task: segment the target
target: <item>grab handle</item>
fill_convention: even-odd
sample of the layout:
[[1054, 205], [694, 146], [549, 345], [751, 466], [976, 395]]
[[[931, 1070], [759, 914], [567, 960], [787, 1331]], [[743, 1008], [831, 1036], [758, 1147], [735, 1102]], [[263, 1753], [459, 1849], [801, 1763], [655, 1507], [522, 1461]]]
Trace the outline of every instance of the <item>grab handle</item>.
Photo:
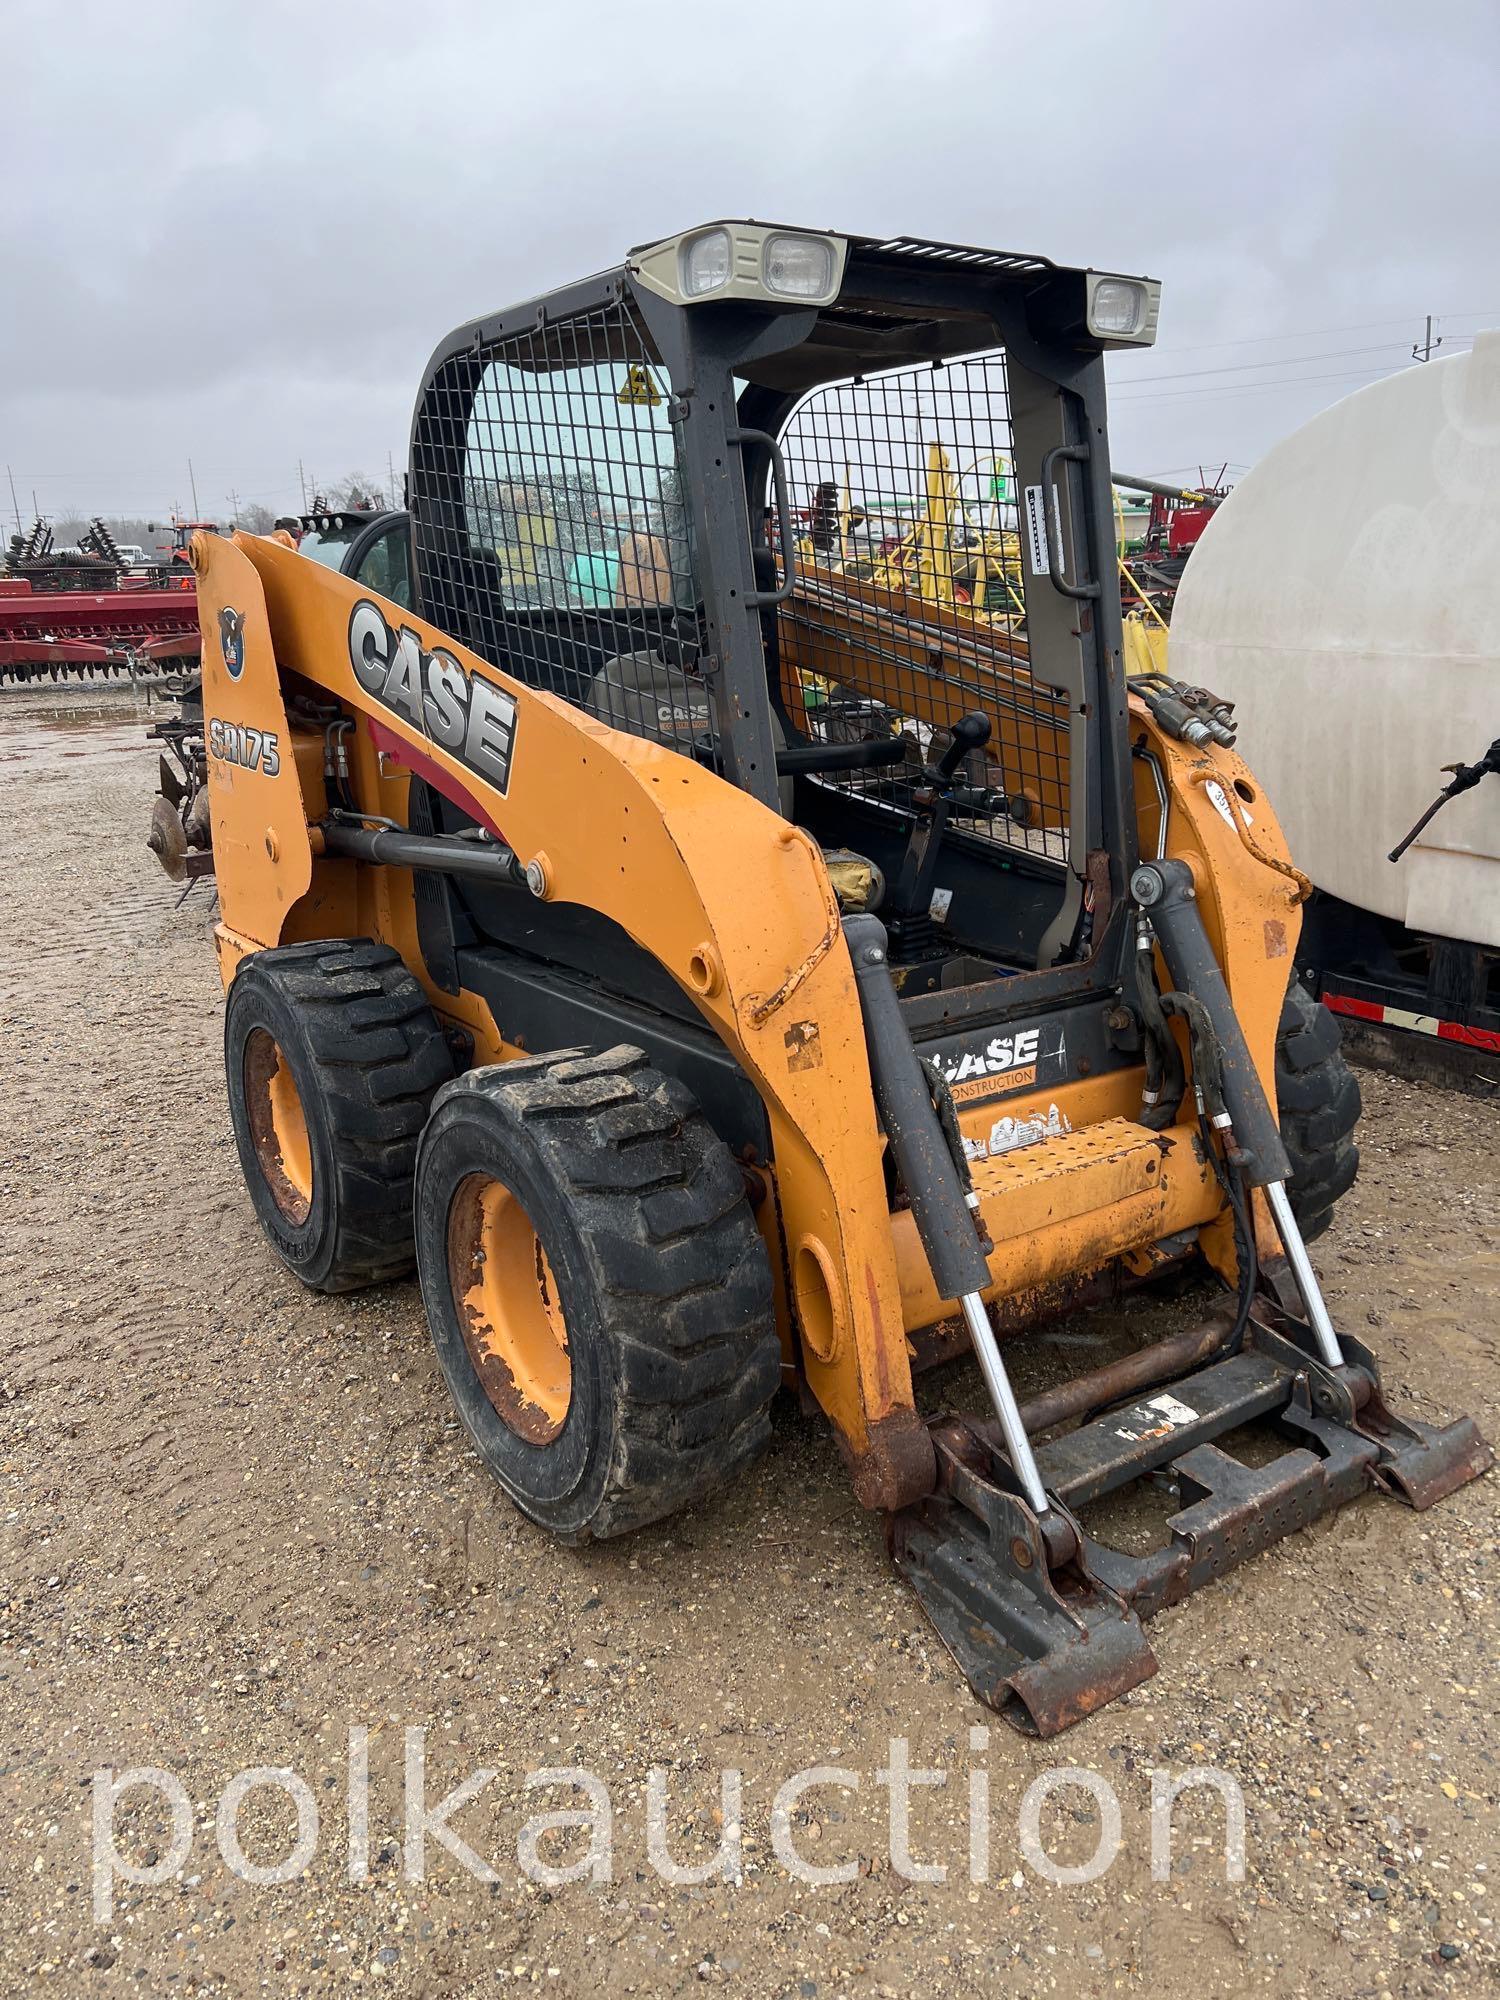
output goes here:
[[[1056, 517], [1058, 532], [1047, 537], [1047, 565], [1050, 581], [1061, 594], [1076, 600], [1092, 600], [1101, 597], [1101, 585], [1097, 579], [1084, 582], [1074, 582], [1066, 576], [1063, 566], [1063, 550], [1061, 544], [1061, 510], [1059, 506]], [[1044, 496], [1048, 501], [1058, 490], [1055, 469], [1060, 461], [1086, 463], [1091, 455], [1090, 447], [1085, 443], [1055, 445], [1045, 455], [1042, 463], [1041, 480]]]
[[779, 525], [779, 540], [782, 558], [782, 581], [773, 591], [750, 591], [744, 601], [752, 608], [763, 608], [784, 603], [792, 595], [796, 581], [795, 535], [789, 499], [785, 460], [779, 444], [770, 434], [756, 429], [741, 429], [728, 432], [728, 442], [738, 445], [751, 444], [764, 447], [770, 457]]

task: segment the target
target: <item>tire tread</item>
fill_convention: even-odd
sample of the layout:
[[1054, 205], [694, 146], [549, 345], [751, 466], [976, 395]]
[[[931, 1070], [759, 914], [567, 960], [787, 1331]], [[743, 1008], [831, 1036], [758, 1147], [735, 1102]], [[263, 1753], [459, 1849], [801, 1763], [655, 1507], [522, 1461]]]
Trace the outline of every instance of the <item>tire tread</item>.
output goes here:
[[343, 1292], [400, 1278], [411, 1272], [415, 1257], [412, 1204], [416, 1151], [435, 1093], [453, 1077], [453, 1060], [422, 988], [394, 948], [366, 939], [295, 944], [258, 952], [243, 965], [235, 980], [268, 989], [295, 1010], [330, 1131], [334, 1161], [335, 1236], [324, 1270], [297, 1273], [320, 1291]]
[[575, 1540], [619, 1535], [678, 1511], [727, 1483], [763, 1449], [770, 1436], [769, 1406], [782, 1377], [769, 1262], [733, 1158], [683, 1085], [655, 1070], [639, 1048], [623, 1044], [603, 1051], [566, 1051], [469, 1071], [442, 1091], [435, 1110], [468, 1094], [495, 1098], [524, 1129], [588, 1249], [605, 1335], [616, 1362], [614, 1449], [598, 1504]]
[[1310, 1242], [1329, 1228], [1335, 1203], [1350, 1190], [1358, 1174], [1359, 1153], [1354, 1134], [1363, 1109], [1360, 1086], [1343, 1055], [1339, 1021], [1294, 979], [1283, 1006], [1276, 1049], [1277, 1088], [1282, 1138], [1292, 1170], [1286, 1192], [1304, 1238]]

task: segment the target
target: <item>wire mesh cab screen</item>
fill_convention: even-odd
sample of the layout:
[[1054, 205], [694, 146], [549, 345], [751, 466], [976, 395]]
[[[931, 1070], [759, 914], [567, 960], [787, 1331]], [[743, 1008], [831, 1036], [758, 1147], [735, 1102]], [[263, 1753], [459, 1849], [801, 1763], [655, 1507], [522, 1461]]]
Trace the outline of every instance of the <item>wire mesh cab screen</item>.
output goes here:
[[1033, 679], [1028, 657], [1026, 589], [1004, 355], [994, 353], [856, 377], [814, 389], [793, 411], [780, 434], [794, 523], [796, 583], [779, 619], [780, 689], [788, 716], [801, 732], [835, 742], [897, 736], [908, 746], [904, 765], [826, 775], [817, 781], [897, 808], [908, 804], [925, 765], [938, 759], [960, 717], [981, 713], [990, 721], [990, 740], [964, 757], [954, 798], [953, 829], [988, 843], [1061, 862], [1067, 860], [1069, 711], [1066, 697]]
[[453, 394], [462, 426], [462, 509], [432, 509], [415, 520], [419, 562], [423, 575], [463, 576], [468, 642], [516, 677], [568, 699], [607, 723], [688, 751], [710, 731], [709, 702], [697, 669], [698, 589], [667, 375], [627, 301], [499, 341], [486, 349], [477, 385]]
[[[958, 720], [983, 713], [990, 739], [964, 757], [951, 800], [950, 831], [996, 856], [1065, 864], [1069, 853], [1068, 700], [1031, 676], [1027, 637], [1028, 564], [1023, 561], [1004, 355], [988, 354], [853, 376], [809, 391], [779, 426], [789, 488], [790, 533], [770, 505], [745, 517], [765, 567], [785, 575], [789, 541], [794, 543], [794, 590], [760, 618], [777, 746], [899, 741], [903, 756], [806, 776], [830, 802], [844, 796], [909, 819]], [[413, 465], [445, 439], [447, 479], [422, 478], [433, 499], [414, 508], [414, 534], [428, 615], [516, 677], [569, 700], [610, 725], [716, 764], [715, 709], [704, 674], [702, 586], [670, 379], [629, 295], [472, 347], [432, 382]]]

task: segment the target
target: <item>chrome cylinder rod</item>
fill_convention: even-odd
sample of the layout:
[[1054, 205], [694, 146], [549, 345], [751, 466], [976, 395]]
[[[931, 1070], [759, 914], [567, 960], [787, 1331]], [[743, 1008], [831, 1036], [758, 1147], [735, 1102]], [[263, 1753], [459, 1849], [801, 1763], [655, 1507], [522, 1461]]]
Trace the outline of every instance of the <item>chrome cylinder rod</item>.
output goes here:
[[977, 1292], [965, 1294], [960, 1302], [975, 1353], [1003, 1435], [1010, 1462], [1030, 1506], [1038, 1516], [1046, 1515], [1050, 1505], [982, 1296]]
[[1344, 1358], [1314, 1271], [1282, 1181], [1266, 1183], [1264, 1190], [1296, 1283], [1325, 1364], [1332, 1368], [1342, 1367]]

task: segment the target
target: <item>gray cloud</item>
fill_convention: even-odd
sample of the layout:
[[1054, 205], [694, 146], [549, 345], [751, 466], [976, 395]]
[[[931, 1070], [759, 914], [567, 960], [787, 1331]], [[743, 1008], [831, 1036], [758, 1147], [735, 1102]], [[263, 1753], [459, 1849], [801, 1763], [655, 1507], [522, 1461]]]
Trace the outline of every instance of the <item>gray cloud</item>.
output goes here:
[[450, 324], [616, 260], [627, 245], [716, 214], [754, 214], [856, 229], [905, 229], [1159, 275], [1166, 285], [1160, 348], [1111, 363], [1115, 459], [1142, 471], [1251, 460], [1312, 410], [1404, 361], [1425, 310], [1445, 313], [1450, 343], [1500, 318], [1500, 151], [1494, 107], [1500, 71], [1500, 12], [1487, 0], [1430, 11], [1366, 0], [1229, 9], [1182, 5], [899, 4], [710, 6], [694, 0], [555, 5], [197, 4], [142, 21], [116, 6], [10, 3], [0, 28], [9, 80], [0, 155], [0, 455], [47, 509], [160, 510], [186, 497], [191, 454], [204, 507], [222, 512], [229, 489], [282, 507], [297, 499], [297, 459], [321, 475], [400, 460], [421, 365]]

